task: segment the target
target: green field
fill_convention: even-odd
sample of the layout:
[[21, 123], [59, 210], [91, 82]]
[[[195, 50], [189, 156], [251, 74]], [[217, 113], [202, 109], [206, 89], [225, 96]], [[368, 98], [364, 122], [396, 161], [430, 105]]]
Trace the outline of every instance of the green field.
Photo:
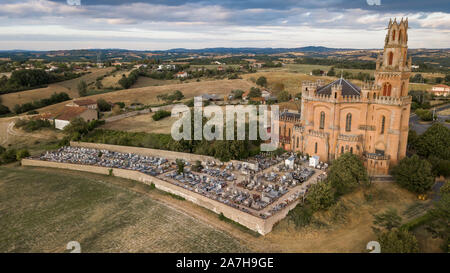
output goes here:
[[16, 166], [0, 167], [0, 248], [0, 252], [66, 252], [66, 244], [70, 241], [78, 241], [81, 245], [82, 252], [241, 252], [246, 250], [238, 241], [226, 233], [217, 230], [192, 217], [168, 207], [144, 194], [135, 191], [138, 187], [141, 192], [150, 191], [149, 187], [134, 181], [99, 175], [41, 168], [22, 167]]

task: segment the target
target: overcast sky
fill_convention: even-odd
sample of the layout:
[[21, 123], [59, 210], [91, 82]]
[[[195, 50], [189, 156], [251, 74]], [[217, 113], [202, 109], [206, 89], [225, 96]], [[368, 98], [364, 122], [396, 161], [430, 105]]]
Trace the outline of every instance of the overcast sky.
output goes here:
[[409, 17], [409, 48], [450, 48], [450, 0], [347, 0], [190, 0], [186, 1], [170, 0], [0, 0], [0, 50], [17, 49], [38, 50], [104, 48], [115, 48], [147, 50], [182, 48], [231, 47], [284, 47], [321, 46], [343, 48], [379, 48], [383, 46], [387, 24], [390, 18]]

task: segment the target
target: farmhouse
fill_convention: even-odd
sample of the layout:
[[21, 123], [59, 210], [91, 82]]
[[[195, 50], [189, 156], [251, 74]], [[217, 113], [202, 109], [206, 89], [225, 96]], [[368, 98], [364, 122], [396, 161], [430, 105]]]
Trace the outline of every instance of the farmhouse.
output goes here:
[[448, 86], [444, 84], [437, 84], [439, 85], [435, 85], [429, 90], [427, 91], [436, 96], [444, 96], [446, 97], [450, 95], [450, 86]]
[[178, 72], [176, 75], [177, 78], [186, 78], [188, 76], [187, 72], [183, 71], [182, 72]]
[[76, 107], [65, 106], [61, 112], [54, 117], [54, 120], [55, 128], [62, 130], [74, 119], [77, 118], [82, 118], [84, 121], [89, 122], [93, 120], [97, 120], [98, 118], [98, 114], [96, 110], [87, 108], [82, 106]]
[[99, 107], [97, 107], [97, 103], [93, 100], [89, 99], [84, 99], [82, 100], [76, 100], [71, 102], [67, 104], [66, 105], [66, 106], [73, 107], [86, 107], [86, 108], [95, 110]]

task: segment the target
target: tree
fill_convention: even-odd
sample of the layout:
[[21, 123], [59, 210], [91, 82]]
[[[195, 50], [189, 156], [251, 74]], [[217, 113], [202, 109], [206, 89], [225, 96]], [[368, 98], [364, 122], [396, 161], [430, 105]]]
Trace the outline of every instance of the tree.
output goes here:
[[112, 107], [111, 104], [109, 104], [106, 100], [102, 99], [98, 99], [97, 102], [97, 104], [99, 111], [103, 112], [110, 111]]
[[433, 115], [431, 111], [424, 109], [420, 108], [415, 110], [415, 114], [423, 121], [432, 121], [433, 119]]
[[185, 163], [182, 159], [176, 159], [177, 171], [178, 174], [180, 174], [184, 173], [184, 169]]
[[103, 87], [102, 81], [100, 80], [99, 80], [95, 82], [95, 87], [98, 89], [102, 89]]
[[259, 88], [251, 87], [248, 97], [251, 98], [257, 97], [261, 97], [262, 94], [260, 89]]
[[0, 105], [0, 115], [2, 115], [10, 113], [10, 109], [8, 107], [1, 104]]
[[419, 246], [416, 237], [411, 233], [405, 229], [396, 229], [387, 231], [378, 235], [378, 241], [380, 244], [382, 253], [417, 253], [419, 250]]
[[173, 100], [176, 101], [182, 100], [184, 97], [183, 93], [179, 90], [176, 90], [172, 95]]
[[334, 67], [330, 67], [332, 68], [328, 71], [327, 76], [332, 76], [332, 77], [336, 75], [336, 73], [334, 69]]
[[87, 87], [88, 87], [85, 81], [83, 80], [82, 80], [78, 83], [77, 87], [78, 91], [80, 97], [83, 97], [87, 95]]
[[312, 210], [315, 211], [326, 209], [335, 203], [334, 191], [331, 185], [328, 181], [324, 181], [318, 183], [311, 186], [306, 197], [306, 202], [310, 205]]
[[267, 85], [267, 78], [263, 76], [261, 76], [256, 80], [256, 84], [262, 87], [266, 87]]
[[420, 159], [416, 154], [411, 157], [406, 157], [400, 161], [398, 165], [393, 168], [392, 173], [396, 182], [401, 186], [413, 192], [421, 194], [431, 189], [431, 188], [434, 183], [434, 177], [431, 171], [431, 164], [426, 160]]
[[394, 228], [396, 228], [400, 227], [402, 221], [402, 217], [398, 215], [397, 210], [393, 209], [394, 208], [389, 208], [386, 212], [378, 214], [375, 214], [374, 217], [375, 218], [373, 222], [374, 226], [372, 228], [376, 234], [382, 231], [390, 231]]
[[339, 196], [352, 191], [359, 185], [367, 185], [369, 181], [368, 175], [366, 169], [363, 164], [361, 160], [355, 155], [350, 153], [345, 153], [335, 160], [332, 163], [328, 177], [328, 179], [331, 183], [331, 185], [335, 190], [337, 195]]
[[286, 91], [280, 91], [282, 92], [278, 93], [277, 98], [279, 102], [282, 102], [289, 101], [291, 97], [289, 93]]
[[443, 244], [444, 251], [449, 252], [450, 242], [450, 182], [446, 182], [441, 188], [440, 191], [441, 197], [437, 203], [436, 201], [435, 207], [428, 212], [433, 220], [428, 226], [428, 230], [439, 237], [443, 239], [444, 246]]
[[424, 132], [419, 138], [415, 146], [418, 155], [428, 158], [429, 156], [433, 155], [439, 158], [448, 160], [450, 157], [450, 145], [448, 145], [448, 141], [450, 138], [450, 129], [439, 123], [435, 123]]
[[242, 99], [242, 94], [243, 96], [244, 91], [239, 89], [236, 89], [232, 91], [233, 98], [236, 99]]
[[73, 140], [79, 140], [79, 138], [83, 135], [87, 134], [89, 130], [88, 127], [88, 123], [81, 118], [74, 118], [65, 128], [64, 126], [64, 131], [70, 135], [71, 137], [72, 135]]
[[192, 167], [192, 171], [199, 172], [203, 169], [203, 167], [200, 161], [198, 159]]

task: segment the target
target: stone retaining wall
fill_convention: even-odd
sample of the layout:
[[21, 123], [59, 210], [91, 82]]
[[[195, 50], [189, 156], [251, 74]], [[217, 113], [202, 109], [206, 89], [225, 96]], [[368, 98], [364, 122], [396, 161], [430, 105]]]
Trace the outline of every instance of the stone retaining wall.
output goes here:
[[[231, 207], [222, 203], [208, 198], [200, 194], [188, 190], [157, 178], [134, 170], [117, 169], [113, 168], [113, 175], [119, 177], [139, 181], [145, 184], [149, 185], [153, 183], [155, 187], [163, 191], [171, 193], [182, 197], [198, 205], [208, 209], [218, 214], [222, 213], [226, 217], [260, 234], [265, 235], [271, 231], [274, 224], [284, 218], [290, 209], [294, 208], [297, 202], [292, 203], [281, 211], [267, 219], [263, 219]], [[64, 163], [44, 161], [33, 159], [22, 159], [21, 163], [24, 166], [49, 167], [96, 173], [108, 175], [111, 168], [97, 166], [83, 165]], [[105, 147], [96, 147], [101, 149], [105, 149]]]
[[163, 157], [169, 160], [174, 161], [177, 159], [184, 159], [188, 161], [197, 161], [195, 160], [203, 161], [207, 160], [214, 161], [219, 161], [212, 157], [208, 156], [186, 153], [155, 149], [136, 147], [105, 144], [98, 143], [80, 142], [74, 142], [70, 141], [70, 146], [76, 147], [80, 147], [96, 149], [102, 149], [116, 152], [125, 153], [131, 153], [148, 156], [159, 157]]

